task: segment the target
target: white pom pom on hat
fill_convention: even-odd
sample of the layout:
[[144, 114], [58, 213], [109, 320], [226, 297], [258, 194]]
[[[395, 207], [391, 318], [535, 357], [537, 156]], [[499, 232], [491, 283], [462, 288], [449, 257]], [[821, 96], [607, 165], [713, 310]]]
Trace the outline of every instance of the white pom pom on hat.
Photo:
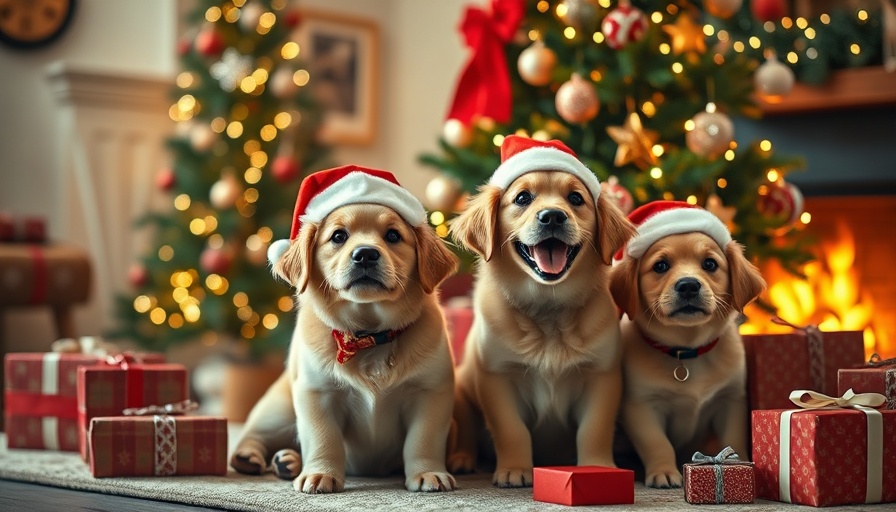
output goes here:
[[293, 216], [290, 238], [275, 241], [270, 246], [267, 253], [268, 259], [272, 265], [276, 263], [289, 247], [291, 241], [296, 238], [302, 224], [308, 222], [320, 222], [333, 211], [343, 206], [354, 204], [377, 204], [391, 208], [413, 227], [421, 226], [426, 220], [426, 212], [419, 200], [401, 186], [393, 174], [387, 171], [352, 165], [348, 165], [310, 174], [301, 183]]
[[733, 240], [726, 225], [712, 213], [698, 206], [681, 201], [654, 201], [641, 206], [630, 213], [628, 217], [637, 227], [637, 233], [614, 258], [621, 261], [624, 253], [633, 258], [637, 259], [643, 256], [654, 243], [667, 236], [695, 232], [700, 232], [710, 236], [723, 250]]
[[501, 147], [501, 163], [491, 177], [488, 183], [505, 190], [515, 180], [526, 173], [538, 171], [558, 171], [570, 173], [578, 178], [588, 189], [596, 203], [601, 190], [599, 181], [592, 171], [585, 166], [571, 149], [558, 140], [541, 141], [517, 135], [508, 135], [504, 140]]

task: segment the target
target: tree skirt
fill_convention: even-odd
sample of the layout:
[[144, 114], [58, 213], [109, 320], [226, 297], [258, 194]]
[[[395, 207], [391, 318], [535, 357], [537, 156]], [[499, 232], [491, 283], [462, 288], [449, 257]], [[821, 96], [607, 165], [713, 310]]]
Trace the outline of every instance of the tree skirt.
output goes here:
[[[181, 476], [157, 478], [93, 478], [77, 453], [22, 450], [7, 450], [5, 436], [0, 434], [0, 478], [79, 490], [173, 502], [199, 506], [248, 511], [291, 511], [304, 510], [339, 511], [412, 510], [416, 512], [452, 510], [466, 510], [504, 512], [511, 510], [550, 511], [571, 510], [566, 507], [532, 501], [532, 489], [498, 489], [493, 487], [488, 474], [463, 475], [458, 478], [459, 490], [449, 493], [409, 493], [404, 488], [402, 478], [347, 478], [346, 492], [329, 495], [305, 495], [294, 491], [291, 482], [280, 480], [272, 475], [257, 477], [243, 475], [230, 471], [225, 477], [197, 477]], [[682, 490], [653, 490], [636, 483], [635, 504], [606, 507], [578, 507], [574, 510], [655, 510], [660, 511], [695, 510], [695, 506], [685, 503]], [[761, 500], [751, 505], [724, 505], [724, 511], [751, 511], [798, 510], [795, 506]], [[851, 511], [870, 510], [867, 506], [826, 508], [830, 511]], [[236, 438], [232, 430], [231, 441]]]

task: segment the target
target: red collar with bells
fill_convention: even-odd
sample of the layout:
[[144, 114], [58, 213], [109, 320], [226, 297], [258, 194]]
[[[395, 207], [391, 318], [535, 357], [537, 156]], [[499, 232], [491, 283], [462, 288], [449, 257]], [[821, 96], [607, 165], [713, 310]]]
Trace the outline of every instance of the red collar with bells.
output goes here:
[[655, 349], [679, 360], [693, 359], [710, 351], [718, 344], [719, 337], [702, 346], [694, 348], [675, 346], [667, 346], [656, 341], [641, 333], [642, 339], [650, 346]]
[[363, 332], [353, 333], [333, 330], [332, 334], [337, 346], [337, 360], [340, 364], [344, 364], [352, 358], [355, 354], [361, 350], [389, 343], [395, 340], [405, 329], [391, 330], [372, 333]]

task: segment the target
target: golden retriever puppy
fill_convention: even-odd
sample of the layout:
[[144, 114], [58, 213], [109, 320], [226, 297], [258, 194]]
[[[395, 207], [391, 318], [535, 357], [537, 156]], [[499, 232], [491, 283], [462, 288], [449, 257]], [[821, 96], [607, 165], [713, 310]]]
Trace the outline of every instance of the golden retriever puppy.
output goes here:
[[571, 150], [558, 141], [541, 142], [517, 136], [507, 136], [502, 146], [502, 164], [451, 226], [454, 239], [481, 257], [474, 293], [474, 321], [466, 340], [464, 357], [459, 367], [455, 417], [458, 428], [456, 446], [448, 460], [451, 471], [473, 471], [477, 458], [477, 438], [482, 417], [493, 439], [496, 461], [493, 483], [500, 487], [531, 486], [533, 465], [569, 463], [613, 466], [612, 441], [621, 392], [620, 346], [617, 313], [609, 291], [608, 272], [612, 257], [635, 230], [605, 194], [601, 195], [599, 181]]
[[680, 487], [682, 479], [676, 457], [690, 456], [713, 433], [723, 446], [730, 445], [741, 457], [748, 458], [745, 360], [744, 351], [735, 320], [739, 313], [765, 289], [765, 283], [757, 269], [744, 258], [742, 246], [732, 240], [726, 226], [707, 210], [678, 201], [658, 201], [640, 207], [628, 217], [638, 225], [638, 233], [627, 245], [620, 263], [612, 267], [611, 290], [619, 306], [627, 315], [622, 321], [624, 393], [621, 415], [622, 424], [645, 467], [645, 484], [651, 487]]
[[422, 205], [387, 172], [349, 166], [309, 175], [300, 188], [291, 239], [284, 251], [273, 246], [269, 256], [274, 262], [274, 272], [297, 288], [298, 316], [284, 373], [252, 410], [230, 464], [241, 473], [264, 473], [272, 454], [274, 471], [282, 478], [293, 479], [294, 489], [307, 493], [342, 492], [346, 475], [378, 476], [404, 470], [409, 491], [454, 491], [455, 481], [445, 468], [446, 446], [453, 406], [453, 367], [444, 320], [434, 291], [442, 280], [457, 269], [457, 259], [426, 223]]

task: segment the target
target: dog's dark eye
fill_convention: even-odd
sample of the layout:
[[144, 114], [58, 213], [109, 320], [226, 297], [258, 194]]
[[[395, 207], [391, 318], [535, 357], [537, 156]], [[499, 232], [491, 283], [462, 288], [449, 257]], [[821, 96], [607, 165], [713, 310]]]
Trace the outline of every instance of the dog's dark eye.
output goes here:
[[718, 264], [716, 260], [712, 258], [706, 258], [701, 265], [703, 269], [709, 272], [715, 272], [718, 268]]
[[527, 191], [522, 191], [515, 197], [514, 203], [519, 206], [526, 206], [532, 203], [533, 198], [531, 193]]
[[654, 272], [661, 274], [667, 272], [670, 268], [669, 263], [665, 260], [660, 260], [653, 264], [652, 268]]
[[397, 230], [393, 229], [389, 229], [385, 235], [385, 240], [390, 243], [399, 243], [402, 239], [401, 234]]
[[334, 231], [331, 237], [330, 241], [336, 244], [342, 244], [346, 242], [348, 238], [348, 233], [344, 230], [339, 229]]
[[583, 197], [580, 193], [576, 192], [569, 193], [568, 199], [571, 204], [575, 206], [581, 206], [585, 202]]

